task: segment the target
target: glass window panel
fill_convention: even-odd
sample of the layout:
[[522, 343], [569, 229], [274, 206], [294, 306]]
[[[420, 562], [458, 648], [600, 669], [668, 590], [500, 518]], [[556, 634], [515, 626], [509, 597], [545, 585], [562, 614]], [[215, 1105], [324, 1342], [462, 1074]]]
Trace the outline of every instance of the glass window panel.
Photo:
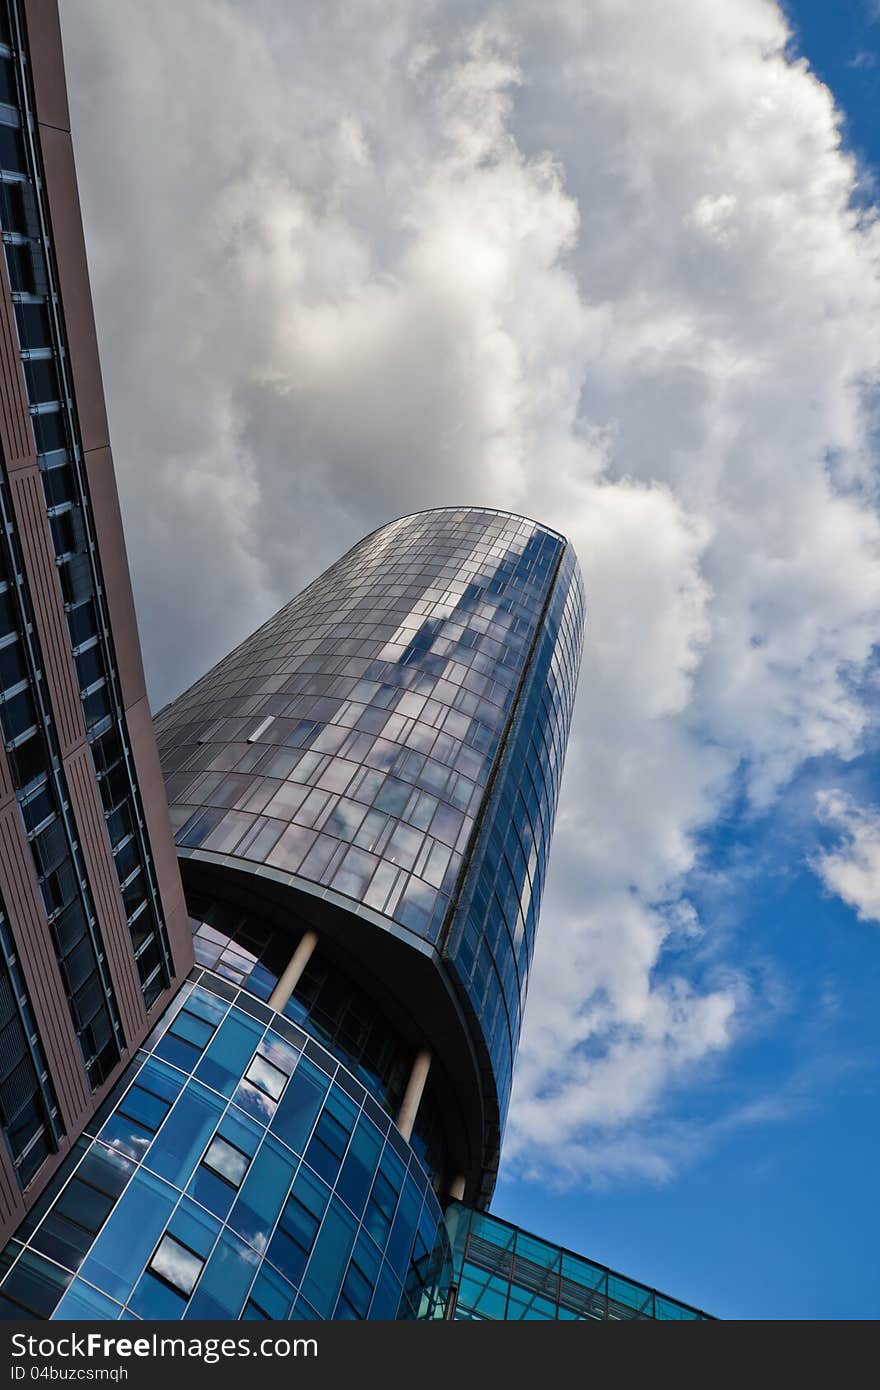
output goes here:
[[139, 1281], [136, 1288], [129, 1301], [131, 1307], [141, 1318], [174, 1321], [181, 1318], [186, 1304], [186, 1297], [178, 1291], [150, 1272], [145, 1272]]
[[260, 1045], [259, 1054], [267, 1059], [288, 1077], [293, 1071], [300, 1057], [301, 1048], [282, 1038], [275, 1031], [270, 1031], [266, 1035]]
[[511, 1286], [507, 1315], [507, 1320], [555, 1320], [557, 1315], [557, 1308], [553, 1300], [545, 1296], [526, 1290], [521, 1290], [516, 1286]]
[[421, 1194], [416, 1192], [411, 1183], [405, 1182], [386, 1251], [386, 1259], [393, 1269], [403, 1278], [407, 1269], [412, 1248], [421, 1207]]
[[153, 1144], [146, 1159], [149, 1167], [181, 1188], [186, 1185], [224, 1108], [224, 1100], [194, 1081], [185, 1089]]
[[217, 1136], [210, 1145], [203, 1161], [205, 1165], [223, 1177], [229, 1183], [236, 1188], [240, 1186], [249, 1163], [248, 1157], [221, 1137]]
[[329, 1084], [329, 1079], [304, 1058], [291, 1078], [271, 1125], [272, 1131], [298, 1154], [302, 1152], [324, 1100]]
[[95, 1233], [99, 1230], [115, 1204], [113, 1195], [98, 1190], [81, 1179], [77, 1173], [64, 1189], [55, 1205], [55, 1211], [76, 1221], [90, 1232]]
[[266, 862], [278, 868], [292, 872], [297, 871], [305, 855], [316, 838], [316, 831], [298, 825], [291, 825], [284, 831], [266, 858]]
[[265, 1058], [257, 1055], [253, 1059], [246, 1073], [246, 1078], [272, 1098], [277, 1101], [283, 1093], [287, 1080], [286, 1074]]
[[155, 1045], [155, 1054], [184, 1071], [191, 1072], [198, 1062], [201, 1055], [199, 1048], [168, 1032]]
[[68, 1269], [77, 1270], [85, 1257], [93, 1241], [94, 1233], [83, 1228], [59, 1213], [57, 1209], [46, 1216], [32, 1240], [32, 1247]]
[[380, 862], [377, 857], [359, 849], [352, 848], [348, 852], [340, 867], [335, 873], [332, 881], [334, 888], [346, 895], [360, 899]]
[[78, 1279], [74, 1279], [54, 1313], [53, 1320], [117, 1320], [121, 1309], [119, 1305]]
[[308, 1252], [311, 1242], [305, 1247], [291, 1236], [286, 1229], [279, 1227], [273, 1236], [267, 1252], [267, 1257], [296, 1287], [300, 1284], [308, 1258]]
[[59, 1268], [40, 1256], [25, 1249], [4, 1282], [2, 1291], [6, 1297], [20, 1304], [22, 1308], [36, 1317], [50, 1318], [72, 1278], [71, 1274]]
[[119, 1112], [138, 1122], [142, 1126], [154, 1132], [158, 1129], [169, 1110], [169, 1103], [136, 1085], [131, 1087], [118, 1106]]
[[174, 1035], [182, 1038], [200, 1050], [204, 1049], [216, 1029], [214, 1025], [196, 1017], [186, 1009], [182, 1009], [174, 1019], [169, 1030]]
[[238, 1013], [232, 1013], [225, 1019], [196, 1070], [196, 1075], [207, 1084], [227, 1096], [231, 1095], [245, 1068], [263, 1031], [263, 1026], [255, 1020]]
[[322, 1226], [308, 1265], [307, 1273], [302, 1285], [302, 1293], [322, 1316], [329, 1317], [335, 1304], [354, 1241], [356, 1230], [356, 1222], [352, 1215], [338, 1202], [332, 1202], [324, 1218]]
[[213, 1171], [200, 1165], [195, 1171], [187, 1188], [188, 1195], [223, 1221], [225, 1219], [235, 1199], [237, 1190]]
[[187, 1000], [187, 1011], [216, 1025], [228, 1013], [229, 1005], [215, 993], [201, 987], [196, 987], [190, 994]]
[[203, 1267], [203, 1260], [170, 1235], [166, 1234], [160, 1242], [150, 1263], [150, 1269], [186, 1296], [192, 1292]]
[[229, 1225], [258, 1249], [264, 1248], [289, 1190], [297, 1160], [269, 1136], [254, 1159], [229, 1218]]
[[128, 1188], [111, 1214], [83, 1266], [81, 1272], [84, 1278], [121, 1302], [125, 1302], [168, 1220], [179, 1195], [176, 1190], [154, 1175], [142, 1169], [136, 1172]]
[[219, 1232], [219, 1223], [190, 1200], [183, 1197], [168, 1226], [168, 1233], [196, 1254], [204, 1258], [209, 1255]]
[[388, 1320], [396, 1318], [401, 1300], [401, 1287], [392, 1271], [384, 1264], [376, 1286], [369, 1314], [370, 1320]]
[[186, 1319], [235, 1319], [239, 1317], [252, 1280], [259, 1265], [258, 1255], [230, 1232], [224, 1230], [208, 1262], [198, 1288], [190, 1303], [185, 1315]]
[[264, 1265], [254, 1283], [250, 1296], [251, 1302], [255, 1304], [261, 1316], [273, 1320], [287, 1320], [294, 1299], [294, 1290], [286, 1280], [268, 1265]]
[[231, 1109], [226, 1112], [219, 1126], [219, 1134], [247, 1155], [252, 1158], [263, 1137], [263, 1129], [245, 1116]]
[[265, 1127], [269, 1125], [277, 1107], [276, 1103], [264, 1092], [245, 1080], [241, 1080], [233, 1095], [233, 1102], [235, 1106], [239, 1107]]
[[370, 1121], [363, 1117], [357, 1125], [337, 1185], [338, 1194], [359, 1217], [362, 1213], [384, 1141]]

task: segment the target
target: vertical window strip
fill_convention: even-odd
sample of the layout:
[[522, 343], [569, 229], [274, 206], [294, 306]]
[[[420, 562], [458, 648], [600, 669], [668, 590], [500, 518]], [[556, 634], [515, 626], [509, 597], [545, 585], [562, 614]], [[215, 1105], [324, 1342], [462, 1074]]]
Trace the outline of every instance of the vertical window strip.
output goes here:
[[[145, 1004], [148, 1011], [172, 978], [172, 961], [112, 651], [112, 641], [92, 524], [58, 291], [48, 235], [48, 217], [39, 167], [18, 0], [7, 0], [6, 7], [14, 49], [21, 142], [15, 144], [14, 158], [23, 164], [15, 180], [24, 209], [18, 233], [3, 231], [7, 247], [27, 247], [33, 274], [33, 293], [16, 290], [16, 321], [48, 516], [53, 537], [86, 726]], [[112, 767], [106, 766], [95, 745], [114, 730], [118, 750]], [[125, 834], [113, 840], [121, 821], [128, 827]]]
[[2, 619], [4, 633], [16, 632], [24, 660], [27, 686], [34, 713], [32, 725], [19, 734], [7, 724], [8, 701], [0, 699], [0, 728], [8, 751], [10, 772], [26, 835], [28, 839], [74, 1027], [77, 1034], [89, 1083], [93, 1090], [102, 1083], [120, 1057], [121, 1026], [71, 807], [50, 704], [42, 675], [42, 659], [30, 616], [30, 606], [20, 560], [21, 550], [9, 501], [5, 460], [0, 457], [0, 587], [14, 601], [5, 606]]
[[33, 1017], [3, 905], [0, 899], [0, 1120], [15, 1170], [22, 1188], [26, 1189], [49, 1155], [56, 1151], [63, 1131], [57, 1102], [33, 1022]]

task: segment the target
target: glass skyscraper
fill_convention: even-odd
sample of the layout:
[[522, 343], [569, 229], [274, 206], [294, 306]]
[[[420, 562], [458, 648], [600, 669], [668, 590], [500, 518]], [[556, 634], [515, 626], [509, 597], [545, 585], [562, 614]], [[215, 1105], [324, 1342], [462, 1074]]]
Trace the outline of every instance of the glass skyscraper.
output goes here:
[[583, 625], [583, 586], [572, 550], [557, 533], [517, 517], [482, 509], [445, 509], [403, 517], [364, 539], [163, 713], [156, 724], [185, 883], [190, 890], [253, 910], [258, 901], [269, 920], [286, 920], [293, 904], [322, 940], [321, 955], [364, 982], [375, 976], [372, 994], [401, 1040], [385, 1049], [385, 1088], [404, 1084], [411, 1055], [431, 1053], [427, 1100], [448, 1176], [463, 1181], [468, 1200], [488, 1201], [495, 1176], [580, 656]]
[[148, 712], [107, 438], [75, 186], [57, 15], [52, 0], [0, 0], [0, 447], [0, 897], [0, 1220], [0, 1318], [112, 1319], [693, 1318], [702, 1315], [488, 1215], [516, 1057], [581, 653], [585, 598], [575, 555], [563, 536], [531, 520], [485, 507], [440, 508], [397, 519], [367, 536], [157, 716], [154, 735]]
[[487, 509], [438, 509], [402, 518], [365, 538], [160, 715], [156, 727], [190, 914], [197, 967], [149, 1037], [126, 1075], [89, 1124], [75, 1154], [6, 1249], [11, 1266], [0, 1287], [5, 1310], [60, 1317], [427, 1317], [451, 1308], [452, 1252], [442, 1210], [449, 1198], [485, 1205], [493, 1187], [576, 682], [583, 627], [583, 588], [572, 550], [561, 536], [531, 521]]

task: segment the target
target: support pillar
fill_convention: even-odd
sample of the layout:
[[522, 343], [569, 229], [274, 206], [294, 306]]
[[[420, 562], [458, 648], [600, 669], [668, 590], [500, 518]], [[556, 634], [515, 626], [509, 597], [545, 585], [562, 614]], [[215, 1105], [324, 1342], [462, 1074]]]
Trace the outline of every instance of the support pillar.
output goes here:
[[396, 1122], [404, 1139], [410, 1140], [418, 1109], [421, 1101], [431, 1064], [432, 1054], [425, 1048], [416, 1053]]
[[269, 1007], [278, 1012], [282, 1011], [289, 1000], [317, 944], [318, 934], [312, 930], [307, 930], [301, 938], [294, 952], [279, 979], [268, 1001]]

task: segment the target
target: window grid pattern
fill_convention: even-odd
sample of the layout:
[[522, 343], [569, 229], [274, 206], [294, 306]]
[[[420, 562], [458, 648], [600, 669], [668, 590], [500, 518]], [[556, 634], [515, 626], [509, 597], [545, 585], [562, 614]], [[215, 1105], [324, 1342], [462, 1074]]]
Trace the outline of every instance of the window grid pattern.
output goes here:
[[480, 1021], [495, 1076], [502, 1127], [507, 1110], [546, 871], [579, 668], [584, 622], [584, 594], [581, 576], [571, 548], [563, 556], [487, 804], [444, 949]]
[[84, 717], [145, 1005], [149, 1009], [171, 978], [170, 955], [112, 654], [112, 643], [92, 525], [61, 313], [49, 237], [23, 46], [14, 42], [20, 21], [17, 3], [6, 1], [0, 56], [0, 218], [32, 425]]
[[20, 546], [9, 501], [5, 465], [3, 460], [0, 493], [0, 730], [4, 740], [12, 780], [35, 867], [37, 879], [89, 1084], [93, 1090], [105, 1080], [120, 1057], [121, 1027], [99, 927], [70, 804], [24, 576]]
[[453, 1315], [455, 1320], [704, 1320], [710, 1316], [499, 1219], [454, 1203], [448, 1209], [447, 1218], [453, 1244]]
[[0, 901], [0, 1120], [20, 1185], [25, 1189], [50, 1154], [56, 1151], [63, 1128], [54, 1091], [40, 1044], [25, 985], [20, 970], [14, 942]]
[[196, 970], [4, 1252], [7, 1270], [0, 1285], [0, 1318], [318, 1319], [441, 1316], [450, 1271], [448, 1239], [438, 1201], [415, 1154], [356, 1080], [302, 1031], [212, 974]]
[[[504, 1113], [580, 654], [583, 594], [574, 554], [559, 535], [523, 518], [485, 509], [446, 509], [400, 518], [364, 539], [159, 715], [157, 732], [178, 846], [256, 862], [322, 885], [390, 919], [444, 950], [487, 1033]], [[485, 859], [481, 883], [469, 889], [466, 925], [453, 912], [468, 862], [479, 850], [490, 784], [499, 834], [503, 807], [525, 805], [506, 853]], [[526, 766], [507, 756], [500, 780], [496, 765], [515, 727]], [[490, 921], [478, 889], [488, 887], [502, 903], [501, 917]], [[479, 928], [490, 937], [481, 950], [473, 938]]]

